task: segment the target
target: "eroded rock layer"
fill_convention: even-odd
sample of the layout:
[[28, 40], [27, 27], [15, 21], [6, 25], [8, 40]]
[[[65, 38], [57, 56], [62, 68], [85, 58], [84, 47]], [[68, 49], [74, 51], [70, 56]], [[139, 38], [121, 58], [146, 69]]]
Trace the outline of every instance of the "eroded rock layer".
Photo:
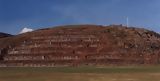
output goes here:
[[160, 35], [152, 31], [146, 30], [147, 29], [133, 28], [129, 27], [129, 28], [118, 25], [105, 26], [87, 25], [71, 25], [69, 26], [64, 26], [45, 29], [42, 29], [27, 33], [11, 37], [0, 39], [0, 65], [1, 67], [12, 66], [29, 66], [33, 67], [44, 66], [69, 66], [90, 65], [126, 65], [155, 64], [159, 64], [160, 62]]

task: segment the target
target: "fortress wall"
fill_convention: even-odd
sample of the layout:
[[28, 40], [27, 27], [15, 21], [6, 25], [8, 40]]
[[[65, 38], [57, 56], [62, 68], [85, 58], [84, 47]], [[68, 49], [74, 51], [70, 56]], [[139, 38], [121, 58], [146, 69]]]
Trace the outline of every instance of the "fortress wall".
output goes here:
[[[135, 39], [139, 39], [137, 38], [134, 39], [136, 40], [131, 40], [134, 38], [126, 38], [125, 40], [125, 35], [123, 32], [107, 31], [108, 32], [112, 32], [108, 35], [104, 33], [107, 33], [103, 31], [101, 31], [102, 35], [98, 35], [100, 34], [96, 32], [87, 33], [88, 31], [84, 33], [83, 32], [79, 32], [79, 30], [74, 31], [71, 29], [65, 31], [64, 30], [60, 31], [57, 31], [53, 33], [49, 30], [50, 32], [46, 34], [45, 35], [42, 31], [40, 34], [36, 34], [32, 36], [29, 40], [26, 40], [21, 42], [16, 46], [10, 48], [4, 53], [8, 53], [3, 57], [3, 61], [0, 64], [0, 66], [30, 66], [35, 67], [46, 66], [44, 67], [50, 66], [54, 67], [59, 66], [77, 66], [82, 64], [87, 65], [99, 65], [97, 64], [108, 65], [112, 64], [114, 65], [127, 64], [125, 65], [134, 64], [153, 64], [160, 63], [159, 54], [159, 53], [150, 52], [146, 51], [146, 48], [151, 49], [153, 49], [150, 47], [146, 45], [151, 45], [150, 43], [144, 42], [140, 44], [142, 44], [140, 47], [139, 43], [140, 42]], [[112, 39], [119, 40], [119, 41], [110, 40]], [[119, 35], [119, 34], [123, 33], [123, 36]], [[111, 36], [111, 39], [108, 37], [106, 36]], [[138, 51], [140, 50], [144, 50], [145, 48], [145, 51]], [[1, 49], [0, 54], [1, 56], [2, 51]], [[124, 39], [120, 38], [124, 36]], [[153, 45], [151, 46], [155, 47], [157, 46]], [[153, 43], [157, 41], [156, 39]], [[47, 30], [44, 31], [47, 32]], [[135, 32], [130, 32], [133, 33]]]

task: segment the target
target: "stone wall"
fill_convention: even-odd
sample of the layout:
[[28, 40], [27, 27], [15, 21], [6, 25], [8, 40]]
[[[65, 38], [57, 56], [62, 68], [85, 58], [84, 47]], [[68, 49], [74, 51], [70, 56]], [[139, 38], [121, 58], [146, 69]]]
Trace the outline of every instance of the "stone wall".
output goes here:
[[[147, 39], [145, 38], [141, 39], [141, 37], [139, 37], [139, 34], [144, 37], [145, 36], [143, 33], [135, 34], [135, 33], [133, 29], [129, 30], [126, 28], [121, 28], [115, 29], [111, 28], [109, 29], [104, 27], [100, 28], [98, 26], [97, 31], [95, 28], [94, 30], [89, 28], [84, 29], [85, 28], [78, 28], [81, 30], [79, 30], [75, 28], [65, 28], [57, 30], [53, 29], [47, 30], [41, 30], [34, 34], [34, 33], [30, 35], [29, 39], [26, 39], [19, 42], [15, 46], [11, 46], [8, 48], [4, 49], [0, 49], [0, 66], [4, 67], [9, 66], [19, 66], [24, 67], [22, 66], [37, 67], [44, 66], [48, 67], [67, 66], [91, 65], [119, 65], [150, 64], [159, 64], [160, 60], [159, 55], [159, 51], [157, 51], [157, 50], [159, 46], [157, 46], [155, 41], [159, 41], [160, 42], [156, 34], [156, 37], [151, 37], [151, 35], [147, 33]], [[127, 31], [131, 31], [130, 33], [126, 34]], [[122, 37], [121, 33], [124, 35]], [[116, 32], [118, 31], [122, 31], [120, 32]], [[149, 44], [148, 42], [147, 40], [149, 40]]]

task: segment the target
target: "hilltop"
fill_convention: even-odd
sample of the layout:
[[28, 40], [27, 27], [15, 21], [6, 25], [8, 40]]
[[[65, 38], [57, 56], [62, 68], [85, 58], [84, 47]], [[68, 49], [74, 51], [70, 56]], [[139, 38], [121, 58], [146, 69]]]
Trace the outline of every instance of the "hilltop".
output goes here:
[[0, 38], [1, 60], [1, 66], [67, 66], [90, 65], [130, 65], [151, 64], [151, 65], [160, 63], [159, 59], [160, 59], [159, 51], [160, 49], [160, 35], [156, 32], [141, 28], [130, 27], [126, 27], [121, 25], [112, 25], [108, 26], [94, 25], [69, 25], [67, 26], [61, 26], [50, 28], [41, 29], [30, 32], [17, 35], [13, 37], [9, 37], [1, 39]]

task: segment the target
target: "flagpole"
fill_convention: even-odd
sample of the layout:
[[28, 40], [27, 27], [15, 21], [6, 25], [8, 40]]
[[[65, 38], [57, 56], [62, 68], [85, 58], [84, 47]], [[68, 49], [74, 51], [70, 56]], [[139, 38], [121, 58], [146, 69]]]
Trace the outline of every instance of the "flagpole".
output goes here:
[[126, 24], [128, 28], [129, 26], [129, 18], [127, 16], [126, 20]]

